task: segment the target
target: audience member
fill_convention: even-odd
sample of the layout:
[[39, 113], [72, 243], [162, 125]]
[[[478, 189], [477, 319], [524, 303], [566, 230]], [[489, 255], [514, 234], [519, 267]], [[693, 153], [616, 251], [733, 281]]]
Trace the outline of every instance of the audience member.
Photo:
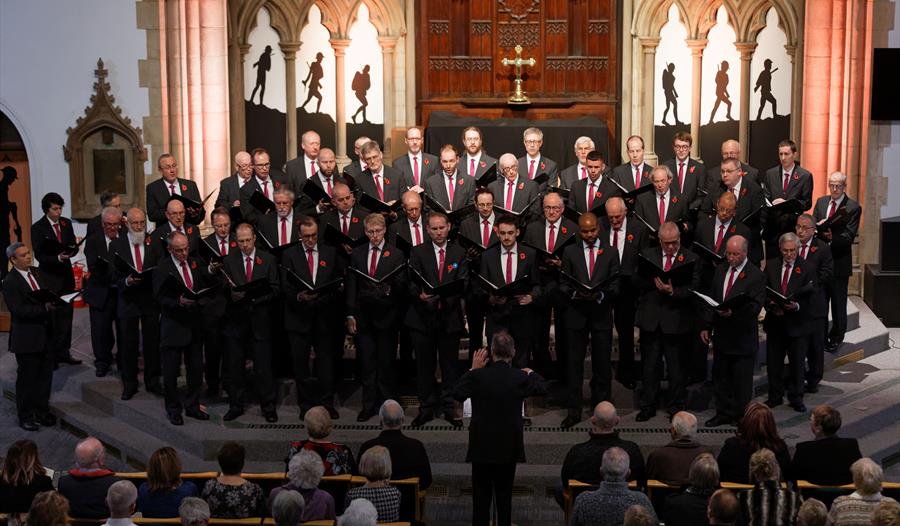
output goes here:
[[734, 526], [738, 521], [740, 510], [738, 499], [732, 491], [727, 489], [717, 489], [710, 498], [707, 513], [708, 524], [711, 526]]
[[790, 458], [788, 448], [783, 439], [779, 436], [771, 409], [761, 402], [754, 401], [748, 404], [738, 426], [737, 435], [726, 440], [718, 456], [720, 480], [730, 482], [749, 484], [750, 480], [748, 471], [749, 461], [752, 454], [762, 448], [768, 449], [774, 453], [779, 464], [779, 471], [785, 480], [789, 480]]
[[749, 463], [750, 479], [755, 487], [751, 489], [744, 490], [739, 494], [743, 519], [742, 523], [748, 526], [790, 526], [794, 525], [801, 501], [800, 494], [789, 489], [781, 487], [780, 482], [781, 477], [779, 465], [773, 452], [766, 448], [761, 448], [752, 454]]
[[134, 526], [131, 516], [135, 513], [138, 494], [137, 489], [131, 481], [121, 480], [110, 486], [107, 494], [106, 501], [109, 509], [110, 515], [104, 526]]
[[825, 526], [827, 517], [827, 508], [822, 502], [813, 498], [811, 498], [804, 501], [801, 505], [797, 515], [796, 526]]
[[245, 518], [255, 516], [261, 516], [265, 511], [265, 499], [260, 486], [241, 477], [245, 459], [245, 448], [236, 442], [228, 441], [221, 446], [218, 455], [218, 462], [222, 473], [218, 477], [207, 482], [202, 492], [203, 499], [209, 504], [211, 516], [219, 518]]
[[[839, 438], [837, 433], [842, 424], [840, 412], [828, 405], [819, 405], [813, 411], [810, 417], [810, 426], [815, 440], [797, 443], [791, 471], [797, 480], [805, 480], [820, 485], [843, 485], [851, 483], [850, 466], [862, 457], [857, 440], [853, 438]], [[828, 458], [828, 462], [822, 462], [822, 458]]]
[[376, 526], [378, 518], [378, 513], [374, 505], [366, 499], [360, 498], [353, 501], [347, 507], [343, 515], [338, 518], [337, 522], [337, 526]]
[[882, 501], [894, 502], [893, 498], [881, 496], [883, 477], [882, 467], [869, 458], [865, 457], [854, 462], [850, 468], [855, 490], [852, 494], [838, 497], [834, 501], [828, 514], [827, 524], [837, 526], [850, 526], [867, 525], [871, 522], [873, 513]]
[[356, 467], [352, 451], [348, 446], [329, 440], [332, 429], [332, 421], [327, 409], [322, 406], [317, 406], [308, 410], [304, 416], [304, 422], [309, 438], [298, 442], [291, 442], [291, 457], [298, 451], [305, 449], [314, 451], [320, 456], [325, 468], [324, 475], [329, 476], [356, 473]]
[[895, 501], [882, 500], [874, 512], [873, 511], [871, 526], [900, 526], [900, 504]]
[[656, 521], [658, 519], [647, 496], [641, 492], [629, 490], [627, 486], [627, 478], [629, 471], [629, 456], [621, 447], [612, 447], [603, 452], [601, 469], [603, 480], [597, 490], [582, 493], [576, 498], [571, 519], [571, 525], [618, 526], [623, 523], [625, 511], [631, 506], [635, 504], [645, 507]]
[[626, 511], [624, 517], [624, 526], [658, 526], [659, 522], [646, 508], [640, 505], [631, 505]]
[[269, 497], [269, 505], [270, 511], [277, 495], [284, 491], [297, 491], [304, 499], [304, 505], [302, 517], [302, 521], [321, 520], [335, 520], [335, 505], [334, 498], [329, 493], [317, 488], [324, 473], [324, 465], [318, 454], [310, 450], [301, 450], [290, 459], [287, 475], [289, 482], [272, 490]]
[[372, 446], [360, 459], [360, 474], [366, 478], [366, 483], [362, 486], [353, 488], [346, 494], [345, 505], [349, 505], [354, 499], [365, 499], [373, 503], [378, 513], [378, 522], [394, 522], [399, 520], [400, 491], [389, 484], [392, 474], [391, 460], [389, 451], [384, 446]]
[[301, 522], [304, 511], [305, 502], [300, 493], [294, 490], [287, 490], [279, 493], [272, 503], [272, 516], [276, 526], [296, 526]]
[[32, 440], [24, 439], [15, 442], [8, 448], [0, 475], [0, 512], [7, 513], [24, 513], [28, 511], [35, 496], [40, 492], [53, 490], [52, 480], [46, 473], [38, 455], [37, 445]]
[[138, 508], [143, 517], [160, 518], [170, 518], [178, 516], [178, 510], [182, 500], [189, 496], [198, 496], [199, 490], [193, 482], [181, 480], [181, 461], [176, 451], [170, 447], [164, 447], [155, 451], [150, 457], [147, 469], [148, 481], [141, 484], [138, 494]]
[[646, 470], [648, 479], [658, 480], [673, 486], [681, 486], [687, 481], [690, 467], [695, 458], [702, 453], [712, 453], [712, 448], [700, 444], [694, 441], [698, 423], [695, 415], [685, 411], [679, 411], [673, 416], [670, 428], [671, 442], [650, 452], [647, 458]]
[[691, 526], [707, 524], [707, 512], [710, 498], [719, 486], [719, 472], [717, 463], [712, 454], [703, 452], [694, 459], [689, 468], [688, 485], [681, 493], [671, 495], [667, 497], [662, 515], [667, 526]]
[[97, 438], [89, 437], [76, 444], [75, 457], [76, 466], [58, 480], [58, 490], [60, 494], [68, 499], [72, 516], [80, 518], [101, 519], [109, 516], [106, 500], [109, 487], [120, 480], [114, 473], [105, 467], [105, 450], [103, 445]]
[[211, 515], [209, 505], [203, 499], [195, 497], [187, 497], [181, 501], [179, 508], [179, 516], [182, 526], [207, 526]]
[[27, 526], [68, 526], [70, 509], [68, 500], [58, 492], [54, 491], [46, 491], [37, 494], [34, 498], [26, 522]]
[[393, 477], [395, 479], [418, 477], [420, 489], [425, 490], [431, 485], [432, 477], [430, 462], [425, 447], [421, 441], [404, 435], [401, 430], [404, 420], [404, 412], [400, 404], [390, 399], [384, 402], [379, 411], [382, 429], [381, 433], [376, 437], [362, 444], [357, 458], [361, 458], [368, 449], [376, 445], [384, 446], [390, 453]]

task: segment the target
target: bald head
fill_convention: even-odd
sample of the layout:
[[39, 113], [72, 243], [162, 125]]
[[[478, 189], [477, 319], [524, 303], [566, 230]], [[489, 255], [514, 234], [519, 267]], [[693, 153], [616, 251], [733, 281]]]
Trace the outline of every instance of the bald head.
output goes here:
[[620, 420], [615, 407], [611, 402], [604, 401], [595, 406], [591, 421], [594, 430], [599, 433], [611, 433]]
[[93, 437], [88, 437], [77, 444], [75, 451], [75, 461], [78, 468], [85, 469], [95, 469], [104, 467], [105, 453], [104, 448], [101, 442], [97, 439]]
[[739, 159], [741, 152], [741, 146], [738, 140], [730, 139], [723, 142], [721, 151], [723, 160], [726, 159]]
[[385, 429], [398, 429], [402, 426], [404, 418], [404, 412], [399, 403], [391, 399], [387, 399], [382, 405], [379, 412], [382, 426]]
[[697, 417], [686, 411], [680, 411], [673, 416], [671, 424], [671, 431], [673, 438], [677, 439], [681, 438], [688, 439], [692, 439], [697, 429]]
[[252, 158], [248, 152], [244, 151], [240, 151], [235, 155], [234, 160], [235, 164], [239, 166], [243, 164], [249, 164], [252, 162]]

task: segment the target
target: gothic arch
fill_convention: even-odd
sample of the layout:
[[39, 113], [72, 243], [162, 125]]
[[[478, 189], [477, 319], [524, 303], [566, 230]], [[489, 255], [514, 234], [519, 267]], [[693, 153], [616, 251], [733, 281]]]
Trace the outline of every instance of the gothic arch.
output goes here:
[[632, 27], [632, 34], [638, 36], [648, 36], [655, 37], [659, 36], [661, 29], [668, 21], [668, 12], [672, 4], [678, 6], [679, 16], [682, 22], [688, 29], [688, 35], [692, 36], [693, 33], [690, 12], [684, 2], [689, 0], [668, 0], [663, 2], [649, 2], [645, 3], [646, 9], [641, 10], [635, 15]]

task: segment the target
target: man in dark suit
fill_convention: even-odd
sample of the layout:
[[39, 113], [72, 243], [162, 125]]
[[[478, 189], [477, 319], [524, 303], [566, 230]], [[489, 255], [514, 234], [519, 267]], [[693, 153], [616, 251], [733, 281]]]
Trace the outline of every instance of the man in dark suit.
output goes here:
[[686, 201], [689, 209], [697, 209], [702, 204], [702, 197], [698, 190], [706, 191], [708, 184], [706, 170], [704, 164], [690, 157], [690, 152], [693, 140], [691, 134], [685, 131], [680, 131], [675, 134], [673, 141], [674, 158], [665, 161], [664, 165], [668, 167], [675, 177], [672, 187], [674, 193]]
[[713, 204], [723, 192], [731, 192], [736, 198], [736, 219], [745, 224], [751, 231], [749, 254], [750, 261], [758, 267], [763, 257], [763, 250], [761, 232], [766, 221], [765, 198], [761, 189], [752, 178], [741, 175], [740, 162], [736, 159], [729, 158], [724, 160], [719, 170], [709, 174], [718, 173], [722, 176], [714, 183], [710, 182], [709, 192], [702, 208], [706, 210], [714, 210]]
[[689, 225], [685, 228], [687, 222], [687, 213], [688, 201], [671, 189], [673, 177], [672, 173], [667, 166], [662, 165], [652, 169], [650, 179], [656, 191], [648, 192], [638, 196], [635, 208], [635, 212], [647, 221], [651, 227], [657, 228], [666, 222], [680, 223], [682, 230], [689, 231]]
[[32, 267], [32, 255], [27, 246], [18, 241], [6, 248], [6, 255], [13, 268], [5, 277], [2, 284], [3, 297], [11, 315], [11, 324], [8, 349], [15, 355], [17, 364], [16, 383], [16, 408], [20, 427], [27, 431], [38, 431], [38, 425], [52, 426], [56, 424], [56, 417], [50, 412], [49, 403], [51, 391], [54, 361], [51, 345], [51, 331], [50, 314], [56, 307], [50, 303], [42, 303], [30, 293], [47, 286], [41, 272]]
[[167, 248], [168, 238], [168, 234], [172, 232], [177, 231], [186, 235], [189, 241], [189, 249], [192, 256], [196, 257], [198, 254], [200, 239], [200, 231], [199, 227], [186, 224], [185, 219], [186, 212], [183, 202], [174, 199], [167, 202], [165, 215], [166, 221], [161, 224], [150, 234], [151, 242], [153, 249], [163, 253]]
[[385, 241], [386, 228], [384, 216], [375, 213], [365, 216], [364, 225], [369, 242], [354, 249], [352, 253], [346, 287], [347, 327], [350, 334], [356, 337], [357, 352], [362, 372], [362, 407], [357, 419], [358, 423], [366, 421], [376, 414], [381, 401], [394, 397], [393, 363], [397, 345], [397, 334], [406, 300], [405, 277], [397, 268], [405, 264], [403, 253]]
[[602, 154], [595, 150], [588, 153], [585, 159], [587, 178], [574, 181], [569, 186], [570, 192], [567, 205], [581, 213], [592, 211], [597, 215], [610, 197], [616, 194], [618, 190], [617, 186], [610, 180]]
[[552, 255], [540, 254], [538, 265], [542, 294], [537, 302], [538, 320], [536, 345], [534, 351], [534, 367], [546, 377], [550, 377], [552, 365], [549, 349], [551, 320], [554, 321], [555, 347], [557, 362], [557, 371], [553, 376], [565, 382], [566, 374], [565, 360], [566, 352], [565, 332], [562, 321], [563, 311], [566, 301], [559, 292], [559, 270], [562, 266], [561, 253], [553, 254], [576, 234], [577, 226], [574, 222], [563, 216], [563, 200], [559, 193], [549, 192], [543, 197], [543, 218], [528, 225], [523, 240], [527, 244]]
[[403, 175], [404, 184], [408, 187], [423, 187], [426, 180], [440, 170], [439, 161], [437, 157], [422, 150], [423, 144], [423, 131], [417, 127], [409, 127], [406, 133], [405, 142], [407, 146], [407, 154], [397, 158], [392, 163], [393, 168], [400, 171]]
[[[178, 165], [174, 156], [169, 153], [164, 153], [158, 157], [157, 165], [161, 178], [148, 184], [146, 188], [147, 212], [150, 221], [154, 222], [158, 228], [166, 221], [165, 214], [166, 206], [173, 195], [178, 195], [197, 202], [201, 202], [201, 196], [197, 186], [194, 181], [178, 177]], [[200, 207], [186, 210], [186, 222], [193, 225], [198, 225], [203, 222], [205, 215], [204, 209]]]
[[396, 480], [414, 477], [419, 477], [419, 488], [424, 491], [432, 484], [432, 472], [430, 462], [424, 445], [421, 441], [404, 435], [401, 430], [404, 420], [404, 412], [402, 406], [394, 400], [388, 399], [381, 406], [379, 413], [382, 430], [378, 436], [367, 441], [361, 445], [356, 458], [361, 459], [364, 453], [373, 446], [382, 446], [388, 449], [391, 458], [392, 470], [392, 479]]
[[815, 219], [810, 214], [802, 214], [797, 220], [795, 231], [798, 237], [798, 259], [803, 261], [804, 267], [814, 279], [815, 290], [810, 300], [810, 308], [806, 316], [814, 327], [810, 335], [806, 356], [807, 363], [805, 392], [814, 393], [818, 391], [818, 385], [824, 374], [824, 358], [825, 338], [828, 328], [828, 303], [826, 290], [833, 277], [833, 260], [830, 247], [823, 241], [815, 236]]
[[295, 193], [287, 187], [282, 187], [274, 192], [275, 213], [270, 213], [260, 217], [257, 225], [258, 237], [260, 237], [260, 248], [268, 251], [300, 240], [297, 221], [300, 215], [298, 210], [294, 208]]
[[743, 415], [744, 409], [752, 396], [752, 382], [754, 365], [759, 343], [757, 317], [765, 299], [766, 276], [747, 258], [749, 243], [743, 236], [736, 235], [728, 240], [726, 248], [726, 265], [720, 265], [714, 274], [710, 298], [719, 303], [742, 294], [747, 296], [747, 301], [734, 309], [717, 310], [708, 309], [704, 319], [706, 328], [700, 333], [704, 343], [712, 342], [714, 350], [713, 377], [716, 402], [716, 415], [705, 422], [705, 427], [715, 427], [726, 424], [734, 424]]
[[[179, 231], [169, 233], [167, 243], [169, 255], [161, 258], [153, 274], [154, 297], [160, 306], [160, 348], [162, 357], [165, 407], [169, 423], [178, 426], [183, 425], [182, 409], [187, 416], [200, 420], [209, 420], [209, 415], [201, 409], [199, 401], [202, 384], [202, 347], [203, 341], [201, 313], [206, 298], [192, 298], [189, 292], [199, 292], [213, 284], [209, 271], [197, 259], [189, 256], [188, 237]], [[179, 396], [177, 383], [183, 357], [188, 389], [183, 404]]]
[[[297, 282], [292, 273], [314, 288], [322, 286], [344, 278], [346, 264], [335, 248], [320, 243], [318, 239], [318, 225], [314, 219], [304, 215], [298, 222], [301, 243], [286, 250], [282, 258], [282, 275], [285, 293], [284, 327], [288, 334], [293, 364], [299, 411], [301, 420], [308, 409], [321, 404], [327, 409], [332, 419], [340, 418], [334, 404], [337, 362], [342, 356], [344, 333], [341, 325], [343, 310], [340, 291], [335, 290], [318, 293]], [[315, 367], [317, 382], [311, 378], [309, 363], [313, 347], [315, 351]]]
[[[277, 265], [274, 257], [267, 252], [256, 249], [256, 235], [251, 225], [242, 222], [235, 230], [235, 237], [239, 250], [231, 252], [223, 261], [223, 269], [229, 284], [233, 284], [226, 310], [227, 319], [224, 337], [226, 343], [225, 358], [228, 380], [227, 388], [229, 408], [222, 420], [229, 421], [240, 417], [244, 412], [242, 398], [246, 385], [244, 378], [245, 352], [253, 361], [253, 380], [259, 396], [262, 415], [268, 423], [278, 422], [272, 366], [272, 337], [273, 329], [270, 317], [271, 301], [279, 294], [280, 286]], [[234, 287], [265, 279], [272, 292], [253, 299], [245, 299], [245, 292], [235, 291]]]
[[116, 291], [113, 270], [113, 260], [109, 245], [119, 236], [122, 216], [121, 211], [115, 208], [107, 207], [101, 213], [103, 231], [88, 237], [85, 243], [85, 256], [89, 274], [84, 290], [83, 296], [89, 307], [92, 349], [93, 348], [95, 373], [97, 377], [105, 377], [113, 361], [112, 350], [116, 341], [121, 341], [121, 334], [114, 338], [114, 325], [118, 329], [116, 322], [117, 300], [118, 291]]
[[540, 205], [537, 201], [539, 190], [538, 184], [519, 175], [516, 158], [513, 154], [507, 153], [500, 156], [498, 167], [501, 177], [487, 185], [494, 195], [494, 200], [502, 209], [517, 214], [521, 214], [521, 218], [525, 219], [529, 216], [536, 216]]
[[390, 243], [399, 247], [397, 238], [402, 238], [403, 241], [411, 247], [417, 246], [426, 241], [425, 232], [425, 226], [422, 215], [422, 199], [419, 193], [412, 190], [408, 190], [401, 195], [404, 217], [393, 223], [389, 226], [388, 233], [388, 238]]
[[850, 466], [862, 457], [857, 440], [853, 438], [841, 438], [837, 436], [842, 423], [841, 416], [838, 410], [828, 405], [819, 405], [811, 412], [810, 427], [815, 440], [797, 443], [792, 465], [792, 471], [797, 480], [805, 480], [814, 484], [834, 486], [852, 484]]
[[523, 142], [525, 147], [526, 155], [518, 158], [518, 172], [524, 176], [527, 174], [527, 178], [531, 180], [543, 173], [548, 174], [548, 180], [540, 185], [540, 191], [544, 192], [548, 186], [559, 187], [559, 174], [557, 163], [551, 159], [544, 157], [541, 153], [541, 147], [543, 143], [543, 131], [535, 127], [530, 127], [525, 130], [523, 134]]
[[[100, 194], [99, 199], [101, 210], [108, 207], [116, 208], [119, 212], [120, 218], [119, 228], [125, 229], [125, 219], [122, 211], [121, 196], [115, 192], [107, 191]], [[86, 233], [85, 237], [89, 237], [95, 234], [102, 233], [103, 231], [101, 214], [90, 219], [87, 224]]]
[[564, 316], [568, 342], [567, 401], [568, 414], [561, 424], [563, 428], [572, 427], [582, 420], [582, 391], [584, 362], [589, 342], [592, 354], [591, 401], [592, 407], [611, 398], [611, 366], [610, 362], [613, 322], [611, 305], [618, 292], [620, 280], [617, 276], [619, 265], [615, 253], [599, 238], [600, 232], [597, 218], [593, 213], [587, 212], [579, 218], [579, 234], [581, 241], [567, 247], [563, 254], [563, 272], [575, 278], [579, 283], [593, 287], [607, 283], [592, 293], [579, 288], [568, 279], [561, 279], [560, 292], [568, 301]]
[[240, 198], [242, 215], [244, 219], [252, 224], [256, 223], [263, 214], [250, 203], [252, 195], [258, 191], [267, 199], [273, 200], [275, 190], [290, 184], [286, 176], [279, 171], [272, 169], [269, 153], [263, 148], [256, 148], [251, 152], [254, 174], [241, 188]]
[[463, 164], [460, 171], [472, 178], [477, 179], [487, 171], [498, 160], [486, 154], [482, 148], [483, 138], [481, 130], [473, 125], [464, 129], [462, 135], [462, 140], [466, 155], [462, 160]]
[[[740, 161], [741, 153], [742, 149], [740, 144], [737, 140], [729, 139], [723, 142], [721, 149], [722, 162], [728, 159], [733, 159], [738, 162], [738, 166], [742, 177], [746, 176], [759, 186], [762, 186], [763, 181], [758, 169]], [[714, 186], [720, 181], [721, 164], [707, 169], [707, 179], [710, 186]]]
[[233, 174], [221, 180], [217, 197], [215, 204], [216, 208], [223, 207], [227, 209], [241, 206], [241, 190], [246, 183], [250, 180], [253, 174], [253, 169], [252, 158], [248, 152], [244, 151], [240, 151], [235, 155], [234, 162], [234, 166], [235, 170]]
[[140, 208], [131, 208], [127, 214], [127, 231], [110, 243], [110, 250], [116, 258], [121, 258], [132, 270], [128, 272], [115, 271], [115, 281], [118, 294], [116, 314], [120, 329], [119, 348], [123, 389], [121, 399], [129, 401], [138, 391], [139, 354], [143, 351], [144, 383], [147, 391], [161, 395], [161, 361], [159, 351], [159, 308], [153, 300], [150, 276], [140, 277], [141, 272], [155, 267], [162, 251], [160, 244], [153, 244], [146, 232], [146, 215]]
[[[221, 290], [208, 301], [203, 309], [204, 342], [203, 349], [204, 376], [206, 381], [208, 397], [217, 397], [222, 383], [222, 350], [224, 346], [223, 333], [225, 328], [226, 290]], [[209, 254], [206, 264], [210, 264], [220, 261], [226, 257], [232, 252], [238, 250], [234, 234], [231, 230], [231, 222], [228, 207], [218, 207], [213, 210], [210, 215], [214, 232], [202, 240]]]
[[354, 144], [354, 152], [355, 160], [351, 160], [350, 164], [344, 167], [341, 174], [348, 174], [354, 181], [368, 167], [361, 156], [361, 147], [365, 144], [373, 140], [366, 136], [360, 136], [355, 139]]
[[[34, 252], [34, 257], [39, 263], [45, 282], [44, 286], [53, 292], [60, 295], [75, 291], [71, 260], [73, 254], [65, 252], [77, 243], [71, 220], [62, 216], [64, 201], [60, 195], [52, 191], [42, 198], [41, 205], [44, 215], [31, 226], [31, 236]], [[83, 363], [71, 356], [72, 326], [73, 308], [71, 303], [54, 309], [50, 314], [52, 333], [50, 344], [56, 366], [61, 363], [75, 365]]]
[[575, 181], [586, 179], [587, 177], [586, 157], [590, 152], [595, 150], [595, 145], [592, 139], [587, 136], [579, 136], [574, 143], [574, 151], [578, 162], [562, 170], [560, 174], [559, 186], [564, 189], [569, 190]]
[[833, 216], [841, 207], [846, 210], [847, 220], [819, 234], [830, 246], [834, 262], [834, 273], [830, 285], [826, 290], [831, 307], [832, 326], [827, 338], [826, 351], [835, 353], [843, 341], [847, 326], [847, 294], [849, 278], [852, 274], [852, 246], [858, 231], [861, 213], [860, 205], [846, 194], [846, 176], [840, 172], [834, 172], [828, 177], [829, 195], [821, 197], [817, 200], [814, 210], [814, 216], [818, 225]]
[[[412, 427], [420, 427], [434, 418], [435, 411], [441, 411], [448, 422], [455, 428], [462, 428], [462, 421], [455, 413], [452, 390], [457, 378], [457, 364], [461, 335], [464, 330], [460, 288], [459, 294], [445, 295], [431, 294], [428, 288], [414, 278], [413, 273], [417, 273], [433, 288], [468, 278], [468, 266], [465, 250], [454, 243], [449, 243], [450, 221], [443, 213], [431, 211], [428, 216], [427, 229], [431, 242], [422, 244], [413, 248], [409, 258], [410, 277], [409, 290], [411, 301], [403, 323], [411, 332], [411, 342], [415, 351], [417, 370], [416, 376], [419, 413], [412, 423]], [[439, 365], [441, 373], [441, 383], [439, 388], [434, 370]]]
[[488, 361], [487, 350], [479, 350], [474, 357], [471, 370], [461, 377], [454, 390], [454, 398], [461, 402], [471, 398], [472, 420], [469, 427], [469, 444], [465, 461], [472, 463], [473, 511], [472, 525], [488, 526], [492, 499], [496, 504], [498, 524], [507, 525], [511, 524], [511, 509], [512, 491], [517, 462], [526, 462], [523, 435], [522, 406], [525, 398], [543, 395], [547, 392], [546, 382], [536, 373], [529, 369], [517, 369], [511, 364], [517, 351], [513, 339], [505, 330], [493, 335], [491, 346], [492, 363], [486, 367]]
[[442, 170], [426, 179], [424, 187], [426, 193], [449, 212], [463, 207], [472, 202], [476, 186], [474, 179], [465, 177], [457, 168], [459, 161], [459, 153], [453, 145], [445, 145], [440, 152], [440, 161]]
[[301, 135], [300, 147], [302, 154], [286, 163], [285, 170], [287, 181], [295, 192], [299, 194], [302, 190], [303, 186], [307, 180], [312, 178], [319, 172], [317, 162], [320, 153], [321, 141], [320, 137], [316, 131], [308, 130]]
[[369, 141], [362, 146], [360, 151], [361, 157], [366, 163], [367, 167], [356, 179], [356, 184], [361, 191], [385, 203], [392, 204], [398, 200], [407, 187], [403, 180], [402, 173], [383, 163], [383, 154], [377, 142]]
[[[360, 239], [364, 234], [365, 230], [363, 221], [365, 214], [360, 208], [355, 206], [355, 198], [351, 190], [346, 184], [339, 182], [333, 186], [331, 202], [333, 207], [322, 215], [319, 222], [323, 229], [327, 229], [328, 225], [355, 240]], [[339, 247], [345, 255], [349, 256], [353, 249], [349, 244], [344, 244]]]
[[[480, 268], [481, 259], [485, 248], [497, 244], [498, 240], [495, 228], [496, 218], [493, 193], [488, 188], [478, 188], [475, 192], [474, 200], [477, 213], [462, 220], [459, 226], [459, 234], [479, 244], [481, 248], [470, 248], [467, 252], [467, 258], [470, 263], [470, 268]], [[487, 312], [487, 306], [483, 298], [481, 285], [470, 279], [465, 298], [465, 314], [468, 333], [469, 357], [474, 356], [474, 353], [484, 345], [483, 337]]]
[[766, 234], [766, 241], [767, 253], [777, 254], [777, 242], [780, 235], [787, 232], [793, 232], [797, 217], [812, 206], [813, 178], [812, 173], [796, 164], [797, 152], [797, 145], [791, 140], [787, 139], [780, 142], [778, 148], [778, 153], [780, 165], [766, 171], [764, 177], [764, 190], [774, 207], [785, 201], [795, 199], [800, 202], [800, 211], [771, 212], [768, 216]]
[[[693, 308], [693, 296], [690, 291], [699, 288], [699, 268], [696, 264], [697, 256], [681, 247], [679, 229], [674, 223], [666, 222], [659, 229], [660, 247], [648, 247], [643, 250], [642, 256], [665, 271], [676, 271], [679, 267], [694, 264], [691, 280], [675, 282], [654, 276], [645, 276], [639, 282], [642, 290], [637, 309], [637, 325], [641, 332], [642, 386], [640, 401], [641, 410], [636, 417], [636, 421], [645, 421], [655, 416], [660, 382], [663, 375], [662, 361], [664, 357], [668, 376], [668, 399], [665, 404], [670, 417], [684, 409], [687, 384], [683, 357], [687, 355], [688, 337], [692, 328]], [[654, 170], [654, 185], [659, 173], [659, 167]]]
[[626, 144], [629, 162], [616, 167], [612, 172], [612, 177], [618, 181], [621, 186], [630, 191], [650, 183], [650, 173], [653, 167], [644, 162], [644, 143], [642, 137], [634, 135], [627, 139]]

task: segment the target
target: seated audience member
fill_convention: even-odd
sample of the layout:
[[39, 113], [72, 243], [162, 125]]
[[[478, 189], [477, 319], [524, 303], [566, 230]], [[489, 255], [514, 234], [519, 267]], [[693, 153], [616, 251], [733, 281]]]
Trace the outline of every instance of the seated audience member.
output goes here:
[[131, 516], [135, 513], [138, 494], [137, 489], [131, 481], [121, 480], [110, 486], [106, 499], [110, 514], [108, 519], [104, 526], [134, 526]]
[[297, 491], [304, 499], [302, 521], [323, 520], [335, 520], [335, 505], [333, 497], [329, 493], [317, 488], [324, 473], [324, 465], [320, 457], [315, 452], [308, 450], [301, 450], [290, 459], [287, 475], [289, 482], [272, 490], [269, 497], [269, 506], [271, 510], [275, 499], [282, 491]]
[[151, 456], [147, 468], [148, 480], [140, 485], [138, 500], [138, 508], [143, 517], [160, 518], [168, 518], [177, 517], [180, 504], [185, 497], [192, 496], [198, 496], [199, 490], [193, 482], [181, 480], [181, 461], [176, 451], [170, 447], [163, 447], [154, 452]]
[[224, 443], [221, 447], [218, 454], [218, 462], [222, 473], [217, 478], [207, 481], [202, 493], [202, 498], [209, 504], [211, 516], [218, 518], [244, 518], [263, 515], [265, 511], [265, 500], [263, 492], [260, 486], [241, 477], [245, 459], [245, 447], [235, 442], [230, 441]]
[[737, 430], [737, 435], [726, 440], [717, 458], [719, 467], [721, 481], [749, 484], [750, 480], [748, 471], [749, 461], [752, 454], [762, 448], [768, 449], [774, 453], [779, 465], [779, 471], [784, 480], [789, 480], [790, 458], [788, 448], [783, 439], [779, 436], [771, 409], [761, 402], [754, 401], [748, 404]]
[[697, 419], [692, 413], [681, 411], [674, 415], [671, 422], [670, 431], [672, 441], [666, 445], [650, 452], [647, 458], [646, 470], [648, 479], [657, 480], [673, 486], [681, 486], [687, 481], [690, 467], [697, 456], [702, 453], [711, 453], [713, 449], [693, 441], [697, 430]]
[[69, 502], [66, 498], [56, 491], [46, 491], [37, 494], [33, 500], [28, 515], [26, 523], [29, 526], [68, 526], [70, 509]]
[[707, 510], [707, 518], [709, 526], [733, 526], [737, 523], [740, 513], [740, 508], [738, 500], [734, 493], [730, 490], [726, 489], [717, 489], [710, 498]]
[[356, 472], [356, 467], [352, 452], [348, 446], [329, 440], [332, 429], [332, 421], [326, 408], [322, 406], [317, 406], [308, 410], [303, 419], [309, 438], [298, 442], [291, 442], [292, 456], [299, 450], [306, 449], [316, 452], [321, 458], [325, 468], [324, 475], [328, 476], [350, 474]]
[[41, 492], [54, 490], [51, 478], [47, 475], [38, 455], [37, 445], [32, 440], [24, 439], [15, 442], [7, 449], [0, 478], [0, 513], [24, 513], [28, 511], [35, 496]]
[[702, 453], [694, 459], [689, 468], [688, 485], [681, 493], [671, 495], [667, 497], [662, 515], [667, 526], [690, 526], [706, 524], [709, 499], [719, 486], [719, 474], [717, 462], [710, 453]]
[[279, 493], [273, 502], [272, 509], [272, 516], [276, 526], [296, 526], [301, 522], [304, 510], [305, 503], [303, 498], [300, 493], [294, 490], [287, 490]]
[[211, 517], [209, 505], [203, 499], [195, 497], [187, 497], [181, 501], [179, 508], [179, 516], [182, 526], [207, 526]]
[[[842, 423], [840, 413], [833, 407], [826, 405], [819, 405], [813, 411], [810, 417], [810, 426], [815, 440], [797, 443], [793, 459], [792, 472], [796, 480], [804, 480], [820, 485], [843, 485], [851, 483], [850, 466], [862, 457], [857, 440], [853, 438], [839, 438], [837, 433]], [[829, 462], [822, 462], [822, 458], [827, 458]]]
[[739, 496], [743, 519], [742, 524], [749, 526], [790, 526], [794, 525], [801, 501], [801, 497], [799, 493], [786, 488], [782, 488], [780, 484], [780, 469], [774, 453], [770, 449], [762, 448], [752, 454], [749, 463], [750, 479], [755, 487], [740, 492]]
[[645, 507], [638, 505], [633, 505], [627, 509], [624, 516], [624, 526], [658, 526], [659, 522]]
[[796, 526], [825, 526], [827, 517], [827, 508], [822, 502], [813, 498], [811, 498], [804, 501], [801, 505], [797, 515]]
[[360, 474], [366, 478], [366, 483], [362, 486], [356, 487], [349, 490], [345, 498], [345, 505], [349, 505], [353, 501], [357, 499], [365, 499], [373, 503], [378, 513], [378, 522], [395, 522], [399, 520], [400, 491], [389, 484], [392, 474], [391, 460], [389, 451], [384, 446], [373, 446], [360, 459]]
[[75, 457], [76, 467], [60, 478], [58, 482], [58, 492], [70, 502], [70, 512], [73, 517], [99, 519], [108, 517], [106, 498], [109, 487], [120, 480], [114, 473], [105, 467], [105, 449], [101, 442], [93, 437], [88, 437], [77, 444], [75, 451]]
[[612, 447], [603, 452], [601, 469], [603, 480], [597, 490], [581, 493], [575, 501], [570, 524], [574, 526], [582, 525], [605, 526], [618, 526], [623, 523], [625, 511], [634, 504], [645, 507], [650, 513], [654, 519], [658, 521], [657, 517], [647, 496], [641, 492], [628, 490], [627, 477], [629, 470], [629, 456], [622, 448]]
[[425, 490], [431, 485], [432, 477], [431, 468], [426, 449], [421, 441], [404, 435], [401, 430], [404, 420], [404, 412], [400, 404], [393, 400], [389, 399], [382, 404], [379, 412], [382, 428], [382, 432], [376, 437], [362, 444], [357, 458], [361, 458], [368, 449], [376, 445], [384, 446], [390, 453], [392, 468], [392, 477], [396, 480], [414, 477], [418, 477], [420, 489]]
[[874, 510], [883, 501], [894, 501], [893, 498], [881, 496], [883, 477], [882, 467], [868, 457], [855, 461], [850, 468], [855, 490], [852, 494], [838, 497], [834, 500], [828, 514], [827, 524], [838, 526], [853, 526], [870, 524]]
[[900, 504], [895, 501], [883, 500], [873, 512], [871, 526], [900, 526]]
[[337, 526], [376, 526], [378, 518], [378, 513], [375, 507], [370, 501], [361, 498], [353, 501], [347, 507], [343, 515], [340, 516], [337, 521]]

